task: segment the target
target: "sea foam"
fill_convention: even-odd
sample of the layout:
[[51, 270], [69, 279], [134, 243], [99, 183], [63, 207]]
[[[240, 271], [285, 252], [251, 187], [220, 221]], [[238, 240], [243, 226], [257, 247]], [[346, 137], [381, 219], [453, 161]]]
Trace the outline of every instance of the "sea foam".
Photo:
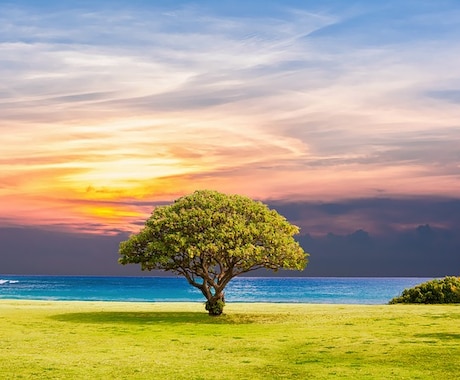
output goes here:
[[0, 285], [9, 284], [14, 284], [19, 282], [20, 281], [14, 280], [10, 280], [0, 279]]

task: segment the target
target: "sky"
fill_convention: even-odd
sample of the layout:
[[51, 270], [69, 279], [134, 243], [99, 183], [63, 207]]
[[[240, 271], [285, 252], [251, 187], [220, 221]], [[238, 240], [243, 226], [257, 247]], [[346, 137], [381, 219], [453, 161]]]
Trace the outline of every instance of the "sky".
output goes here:
[[165, 204], [201, 188], [241, 194], [265, 202], [301, 227], [300, 243], [311, 254], [309, 266], [301, 275], [386, 276], [439, 276], [459, 273], [460, 263], [460, 3], [456, 0], [378, 1], [239, 1], [16, 1], [0, 0], [0, 273], [73, 274], [137, 274], [136, 269], [117, 265], [117, 244], [139, 230], [156, 205]]

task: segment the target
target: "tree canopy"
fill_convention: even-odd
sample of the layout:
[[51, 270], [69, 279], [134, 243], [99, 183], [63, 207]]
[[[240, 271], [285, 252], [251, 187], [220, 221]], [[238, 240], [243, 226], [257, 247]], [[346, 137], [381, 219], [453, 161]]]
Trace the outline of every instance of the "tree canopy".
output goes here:
[[262, 203], [240, 195], [226, 195], [216, 191], [202, 190], [180, 198], [170, 205], [156, 207], [140, 232], [121, 243], [119, 251], [121, 264], [135, 263], [141, 265], [142, 270], [160, 269], [184, 276], [191, 285], [199, 289], [207, 300], [206, 307], [210, 315], [221, 315], [224, 304], [224, 289], [231, 279], [239, 275], [262, 268], [273, 270], [284, 269], [303, 270], [308, 262], [308, 256], [293, 237], [299, 232], [299, 228], [289, 222], [277, 212]]

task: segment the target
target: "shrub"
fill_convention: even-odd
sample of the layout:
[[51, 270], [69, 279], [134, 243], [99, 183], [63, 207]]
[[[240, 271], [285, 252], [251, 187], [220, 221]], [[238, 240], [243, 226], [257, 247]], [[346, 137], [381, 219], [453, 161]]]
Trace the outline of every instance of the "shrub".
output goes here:
[[414, 287], [409, 289], [405, 289], [400, 296], [394, 298], [389, 302], [390, 304], [405, 303], [441, 304], [452, 303], [460, 303], [460, 277], [448, 276], [442, 279], [436, 279], [417, 285]]

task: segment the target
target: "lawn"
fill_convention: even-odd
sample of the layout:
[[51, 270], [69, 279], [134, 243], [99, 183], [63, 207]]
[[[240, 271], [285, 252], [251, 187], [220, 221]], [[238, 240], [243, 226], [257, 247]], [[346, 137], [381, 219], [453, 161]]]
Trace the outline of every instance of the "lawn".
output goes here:
[[460, 355], [460, 306], [418, 305], [381, 305], [377, 306], [349, 305], [269, 304], [228, 304], [225, 309], [226, 314], [220, 317], [208, 317], [201, 303], [127, 303], [18, 301], [2, 300], [0, 304], [0, 379], [258, 379], [451, 379], [460, 377], [458, 362]]

